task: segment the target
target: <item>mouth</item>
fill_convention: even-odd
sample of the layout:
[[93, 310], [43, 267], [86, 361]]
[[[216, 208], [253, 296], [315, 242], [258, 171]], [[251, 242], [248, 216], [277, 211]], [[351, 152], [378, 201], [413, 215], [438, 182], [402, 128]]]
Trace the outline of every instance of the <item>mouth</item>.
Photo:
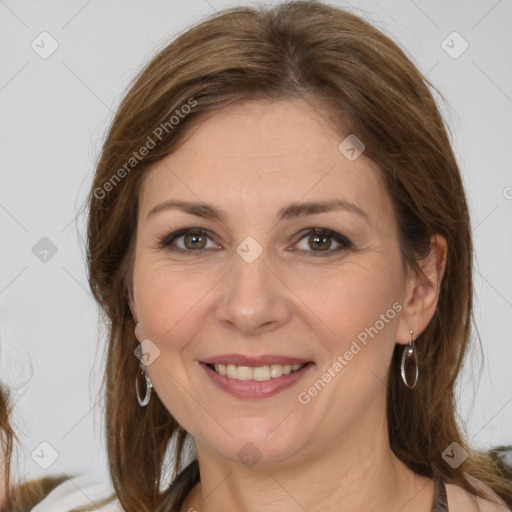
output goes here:
[[[292, 359], [263, 357], [258, 359], [254, 358], [248, 364], [248, 358], [234, 357], [217, 358], [213, 360], [200, 362], [200, 366], [203, 368], [210, 380], [220, 389], [238, 398], [262, 398], [272, 396], [291, 387], [304, 377], [315, 365], [312, 361]], [[233, 363], [234, 358], [239, 364]]]
[[230, 364], [215, 364], [211, 363], [206, 365], [218, 374], [226, 377], [230, 379], [234, 379], [240, 381], [249, 381], [249, 380], [261, 382], [267, 381], [273, 379], [299, 371], [309, 363], [288, 365], [275, 364], [259, 366], [254, 367]]

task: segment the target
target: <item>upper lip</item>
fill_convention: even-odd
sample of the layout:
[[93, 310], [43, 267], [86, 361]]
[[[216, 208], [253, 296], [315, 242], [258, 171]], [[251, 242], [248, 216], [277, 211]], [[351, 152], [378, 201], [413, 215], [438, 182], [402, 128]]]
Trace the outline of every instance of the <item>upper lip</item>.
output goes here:
[[208, 364], [231, 364], [241, 366], [250, 366], [255, 367], [275, 364], [284, 365], [305, 364], [313, 361], [311, 361], [306, 359], [280, 355], [276, 355], [268, 354], [270, 355], [251, 356], [236, 354], [225, 354], [207, 358], [201, 362]]

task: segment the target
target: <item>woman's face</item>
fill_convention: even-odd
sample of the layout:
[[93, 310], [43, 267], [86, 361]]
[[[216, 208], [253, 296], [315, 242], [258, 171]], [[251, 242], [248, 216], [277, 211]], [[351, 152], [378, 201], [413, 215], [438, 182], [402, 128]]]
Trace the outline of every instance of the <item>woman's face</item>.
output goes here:
[[[249, 103], [225, 108], [199, 123], [187, 141], [150, 170], [141, 190], [135, 254], [132, 310], [140, 324], [136, 334], [149, 356], [147, 370], [159, 398], [180, 424], [194, 437], [198, 451], [249, 465], [304, 460], [334, 449], [338, 443], [385, 436], [386, 377], [395, 343], [410, 341], [402, 304], [408, 289], [399, 254], [396, 219], [375, 165], [355, 149], [339, 135], [320, 117], [321, 110], [299, 100], [271, 103]], [[206, 363], [222, 364], [216, 373]]]

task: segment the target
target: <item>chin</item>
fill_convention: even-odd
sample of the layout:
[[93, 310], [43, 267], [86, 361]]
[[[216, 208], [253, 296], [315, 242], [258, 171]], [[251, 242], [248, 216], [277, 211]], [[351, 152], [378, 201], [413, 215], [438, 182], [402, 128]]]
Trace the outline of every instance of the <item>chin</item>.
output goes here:
[[[261, 428], [261, 422], [258, 428], [248, 427], [246, 422], [240, 422], [236, 425], [231, 423], [229, 431], [238, 432], [232, 438], [226, 435], [222, 444], [216, 439], [206, 439], [206, 443], [212, 451], [216, 452], [219, 456], [244, 465], [250, 468], [254, 466], [271, 466], [280, 464], [295, 456], [303, 447], [308, 445], [308, 441], [303, 436], [295, 435], [289, 429], [283, 429], [279, 433], [279, 422], [265, 425], [269, 428]], [[241, 423], [245, 423], [245, 429]]]

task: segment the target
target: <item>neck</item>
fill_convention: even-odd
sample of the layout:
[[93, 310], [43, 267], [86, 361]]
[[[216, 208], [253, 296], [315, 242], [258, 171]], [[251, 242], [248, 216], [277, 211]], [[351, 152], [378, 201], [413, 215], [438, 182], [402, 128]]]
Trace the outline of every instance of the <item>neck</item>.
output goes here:
[[251, 467], [226, 459], [196, 441], [201, 480], [188, 497], [182, 510], [196, 509], [202, 512], [211, 512], [225, 509], [232, 510], [280, 512], [303, 510], [315, 510], [351, 512], [393, 510], [404, 512], [429, 512], [433, 503], [434, 484], [433, 480], [417, 475], [405, 466], [394, 454], [389, 446], [385, 414], [366, 423], [367, 427], [359, 425], [350, 432], [336, 440], [331, 440], [324, 449], [316, 451], [316, 457], [311, 456], [276, 462], [260, 462]]

